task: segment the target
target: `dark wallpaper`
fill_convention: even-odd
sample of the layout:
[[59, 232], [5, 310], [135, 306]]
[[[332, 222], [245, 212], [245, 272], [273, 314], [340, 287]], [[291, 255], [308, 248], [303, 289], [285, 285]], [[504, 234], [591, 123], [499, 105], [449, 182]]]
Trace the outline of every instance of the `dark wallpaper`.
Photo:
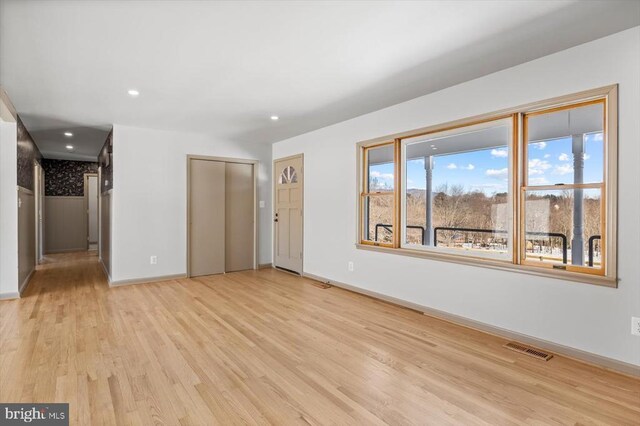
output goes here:
[[17, 185], [23, 188], [33, 191], [34, 189], [34, 161], [41, 162], [42, 156], [29, 133], [25, 127], [19, 116], [17, 122]]
[[98, 159], [99, 164], [102, 168], [101, 181], [100, 185], [101, 193], [103, 193], [113, 188], [113, 158], [112, 154], [113, 138], [113, 128], [109, 134], [106, 141], [99, 154]]
[[84, 196], [84, 173], [98, 173], [98, 163], [91, 162], [43, 159], [42, 165], [45, 175], [45, 196]]

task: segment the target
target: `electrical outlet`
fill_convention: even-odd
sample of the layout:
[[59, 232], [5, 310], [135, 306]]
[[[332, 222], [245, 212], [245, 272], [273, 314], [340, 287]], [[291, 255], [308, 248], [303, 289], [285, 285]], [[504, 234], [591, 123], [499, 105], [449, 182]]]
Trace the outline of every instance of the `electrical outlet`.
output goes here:
[[157, 256], [150, 256], [150, 264], [154, 265], [157, 264]]
[[353, 272], [354, 270], [354, 263], [353, 261], [349, 261], [348, 264], [348, 271]]
[[631, 320], [631, 331], [632, 335], [640, 336], [640, 317], [632, 317]]

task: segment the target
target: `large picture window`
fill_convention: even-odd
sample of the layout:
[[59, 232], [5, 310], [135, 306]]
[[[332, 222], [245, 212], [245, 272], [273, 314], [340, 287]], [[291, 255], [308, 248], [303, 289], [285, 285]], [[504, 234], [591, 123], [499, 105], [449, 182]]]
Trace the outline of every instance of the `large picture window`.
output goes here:
[[359, 244], [362, 248], [379, 246], [394, 253], [502, 268], [612, 286], [616, 286], [616, 216], [617, 86], [612, 86], [496, 113], [392, 136], [385, 141], [359, 143]]
[[401, 143], [402, 161], [404, 166], [402, 202], [403, 226], [402, 247], [435, 250], [472, 256], [504, 258], [512, 258], [513, 218], [511, 205], [513, 176], [512, 153], [513, 118], [502, 119], [404, 139]]

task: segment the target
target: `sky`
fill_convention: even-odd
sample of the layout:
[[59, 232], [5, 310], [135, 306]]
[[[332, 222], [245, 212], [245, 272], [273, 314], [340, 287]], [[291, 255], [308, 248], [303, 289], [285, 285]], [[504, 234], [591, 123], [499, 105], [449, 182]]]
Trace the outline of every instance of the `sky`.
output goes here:
[[[507, 146], [483, 150], [434, 156], [433, 187], [434, 191], [442, 184], [462, 185], [466, 191], [480, 191], [492, 196], [495, 192], [507, 192], [508, 184], [508, 166], [509, 162]], [[573, 183], [573, 156], [571, 148], [571, 138], [562, 138], [536, 143], [530, 143], [528, 147], [528, 161], [529, 185], [551, 185], [559, 183]], [[585, 150], [584, 183], [603, 182], [603, 148], [602, 133], [593, 133], [585, 136]], [[420, 160], [408, 160], [406, 168], [408, 189], [425, 189], [426, 184], [425, 180], [424, 161]], [[370, 176], [376, 178], [380, 186], [392, 188], [393, 183], [393, 163], [371, 166]]]

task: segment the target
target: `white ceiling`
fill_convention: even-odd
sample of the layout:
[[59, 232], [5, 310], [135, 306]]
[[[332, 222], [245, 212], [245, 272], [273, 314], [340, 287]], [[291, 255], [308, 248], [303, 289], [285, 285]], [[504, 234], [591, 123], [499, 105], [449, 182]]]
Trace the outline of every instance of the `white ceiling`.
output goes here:
[[586, 134], [603, 131], [604, 123], [604, 104], [598, 103], [574, 109], [570, 109], [562, 110], [552, 113], [531, 116], [529, 119], [528, 130], [528, 141], [541, 141], [550, 140], [573, 135]]
[[415, 138], [415, 142], [410, 143], [407, 147], [407, 159], [423, 158], [432, 155], [442, 155], [479, 150], [485, 150], [490, 148], [503, 147], [508, 146], [510, 139], [511, 126], [503, 121], [497, 126], [480, 126], [478, 130], [469, 131], [457, 129], [458, 133], [451, 132], [446, 136], [433, 135], [432, 137]]
[[[144, 127], [200, 132], [231, 141], [270, 143], [370, 112], [640, 24], [640, 1], [511, 1], [333, 2], [50, 1], [2, 0], [0, 7], [0, 79], [26, 125], [47, 156], [65, 156], [63, 131], [73, 130], [76, 155], [96, 155], [112, 123]], [[135, 100], [126, 94], [133, 87], [142, 93]], [[282, 117], [277, 123], [268, 119], [273, 113]]]

